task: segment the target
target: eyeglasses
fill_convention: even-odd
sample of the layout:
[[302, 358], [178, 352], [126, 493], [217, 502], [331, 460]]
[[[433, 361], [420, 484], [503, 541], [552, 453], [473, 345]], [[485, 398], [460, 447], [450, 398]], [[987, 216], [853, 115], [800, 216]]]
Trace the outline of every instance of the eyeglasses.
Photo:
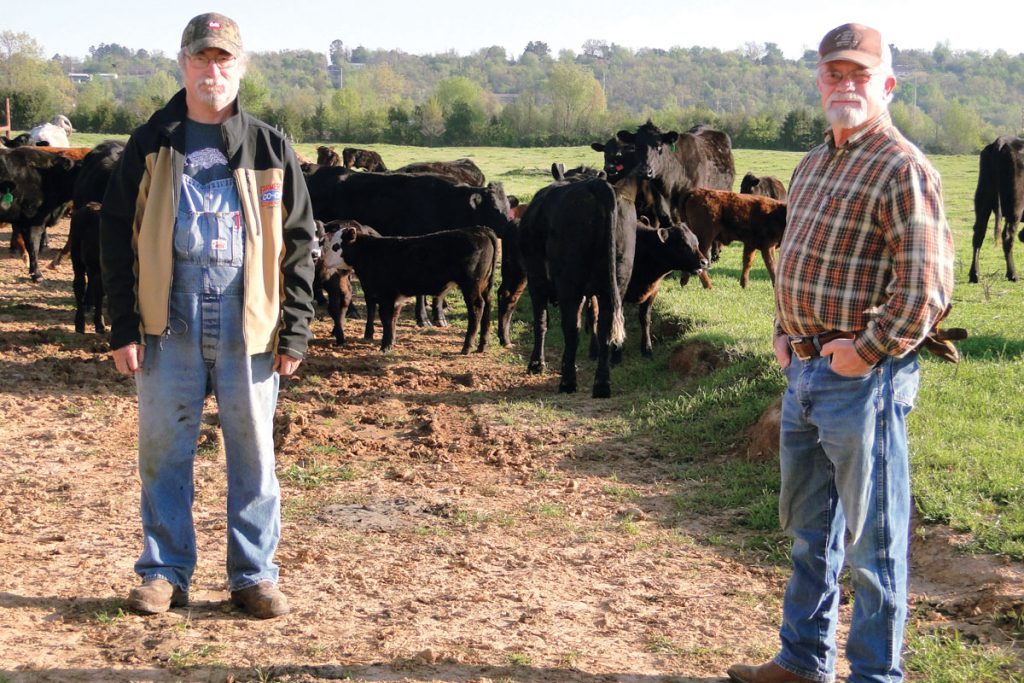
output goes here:
[[232, 68], [237, 65], [238, 60], [236, 56], [225, 53], [217, 55], [212, 58], [201, 52], [188, 55], [188, 61], [191, 66], [198, 69], [207, 69], [211, 63], [215, 63], [217, 67], [223, 70], [227, 70]]
[[832, 86], [838, 85], [848, 79], [857, 84], [865, 84], [871, 80], [874, 72], [864, 69], [844, 73], [839, 70], [820, 70], [819, 75], [823, 83]]

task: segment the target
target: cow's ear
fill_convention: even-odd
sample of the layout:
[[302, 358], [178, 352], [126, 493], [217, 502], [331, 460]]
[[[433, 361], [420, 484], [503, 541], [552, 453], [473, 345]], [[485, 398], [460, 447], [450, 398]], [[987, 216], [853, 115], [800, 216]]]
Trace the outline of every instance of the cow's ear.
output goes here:
[[470, 195], [469, 199], [469, 203], [472, 209], [477, 209], [483, 202], [483, 194], [479, 192], [475, 192]]
[[68, 171], [75, 167], [76, 163], [72, 160], [62, 154], [55, 154], [53, 160], [53, 167], [66, 171]]
[[557, 181], [562, 181], [565, 179], [564, 172], [564, 165], [559, 162], [553, 162], [551, 168], [551, 173], [553, 178]]
[[605, 150], [605, 146], [603, 143], [595, 142], [591, 144], [591, 147], [594, 151], [603, 153]]
[[632, 143], [635, 141], [635, 134], [629, 131], [625, 130], [621, 130], [616, 133], [616, 138], [623, 142]]
[[607, 179], [607, 173], [603, 170], [599, 170], [596, 176], [600, 179]]
[[678, 140], [679, 136], [678, 132], [674, 131], [671, 131], [662, 135], [662, 141], [666, 144], [674, 144]]
[[351, 227], [347, 227], [342, 230], [341, 235], [341, 242], [344, 244], [349, 244], [354, 242], [357, 238], [357, 230]]
[[669, 231], [664, 228], [658, 228], [657, 230], [658, 238], [661, 243], [667, 243], [669, 236]]

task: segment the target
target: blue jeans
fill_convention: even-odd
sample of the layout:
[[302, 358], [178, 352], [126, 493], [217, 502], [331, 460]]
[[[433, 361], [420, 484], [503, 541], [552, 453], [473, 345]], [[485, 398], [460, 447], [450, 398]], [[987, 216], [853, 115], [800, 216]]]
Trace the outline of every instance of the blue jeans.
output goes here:
[[185, 182], [174, 235], [175, 261], [167, 332], [162, 336], [147, 335], [142, 371], [135, 376], [139, 405], [139, 461], [143, 549], [134, 570], [146, 581], [160, 576], [187, 591], [196, 565], [196, 542], [191, 510], [194, 498], [193, 467], [205, 398], [212, 392], [216, 397], [226, 454], [227, 488], [227, 570], [230, 590], [239, 590], [263, 581], [278, 581], [278, 567], [272, 562], [280, 536], [280, 488], [275, 472], [273, 420], [279, 386], [271, 353], [247, 355], [243, 335], [242, 225], [233, 180], [202, 184]]
[[849, 562], [855, 597], [846, 653], [851, 668], [850, 683], [903, 681], [900, 660], [906, 613], [910, 500], [908, 456], [905, 418], [912, 408], [919, 381], [917, 356], [913, 353], [903, 358], [884, 357], [865, 377], [845, 378], [831, 371], [828, 357], [802, 361], [794, 357], [786, 373], [789, 384], [783, 399], [780, 450], [781, 472], [780, 519], [783, 530], [792, 538], [792, 574], [784, 597], [781, 650], [775, 661], [785, 669], [812, 680], [833, 681], [837, 651], [835, 637], [839, 600], [839, 575], [845, 560]]

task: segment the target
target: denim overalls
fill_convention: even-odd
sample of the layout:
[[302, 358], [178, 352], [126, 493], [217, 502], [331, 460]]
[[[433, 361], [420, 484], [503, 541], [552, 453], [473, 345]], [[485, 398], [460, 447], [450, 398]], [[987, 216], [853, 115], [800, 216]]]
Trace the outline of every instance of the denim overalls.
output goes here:
[[167, 331], [161, 336], [147, 335], [143, 371], [136, 376], [139, 405], [139, 450], [144, 548], [134, 570], [146, 581], [159, 576], [187, 591], [197, 561], [196, 541], [191, 512], [194, 495], [193, 466], [205, 397], [212, 392], [216, 398], [226, 454], [227, 480], [227, 568], [230, 590], [240, 590], [264, 581], [277, 582], [279, 569], [272, 561], [280, 536], [280, 491], [274, 468], [273, 419], [280, 377], [272, 371], [273, 353], [247, 355], [243, 335], [243, 261], [245, 225], [235, 181], [232, 177], [201, 183], [184, 174], [173, 237], [174, 265]]

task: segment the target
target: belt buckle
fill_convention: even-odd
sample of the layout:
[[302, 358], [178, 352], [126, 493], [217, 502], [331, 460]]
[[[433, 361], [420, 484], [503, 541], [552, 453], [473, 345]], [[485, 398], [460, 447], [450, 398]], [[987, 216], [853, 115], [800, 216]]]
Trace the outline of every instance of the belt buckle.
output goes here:
[[806, 361], [815, 357], [815, 354], [803, 352], [804, 345], [808, 343], [817, 348], [814, 338], [800, 337], [790, 337], [789, 341], [789, 345], [793, 354], [801, 361]]

